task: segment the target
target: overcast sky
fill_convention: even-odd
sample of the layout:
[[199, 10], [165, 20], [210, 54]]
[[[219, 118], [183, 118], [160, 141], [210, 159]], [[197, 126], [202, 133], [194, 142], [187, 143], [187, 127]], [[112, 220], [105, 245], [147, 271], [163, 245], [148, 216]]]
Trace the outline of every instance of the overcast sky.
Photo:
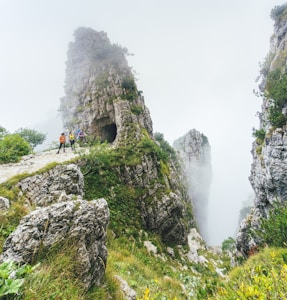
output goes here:
[[255, 97], [252, 91], [258, 85], [255, 80], [259, 73], [259, 62], [263, 61], [269, 50], [269, 40], [273, 32], [273, 22], [270, 18], [270, 11], [276, 5], [281, 5], [285, 1], [259, 0], [208, 0], [204, 1], [192, 0], [104, 0], [0, 0], [0, 125], [12, 132], [22, 127], [37, 128], [45, 128], [40, 123], [51, 119], [49, 128], [54, 128], [56, 138], [62, 130], [60, 122], [55, 120], [60, 103], [59, 99], [64, 95], [65, 65], [68, 43], [73, 40], [73, 33], [76, 28], [83, 26], [106, 32], [112, 43], [117, 43], [128, 48], [129, 52], [135, 55], [128, 58], [130, 66], [136, 71], [138, 88], [142, 90], [154, 124], [154, 131], [161, 132], [170, 143], [193, 128], [205, 134], [209, 139], [212, 151], [213, 183], [211, 192], [209, 225], [210, 229], [209, 244], [219, 244], [227, 237], [234, 234], [242, 202], [248, 198], [252, 192], [248, 179], [250, 172], [251, 159], [252, 127], [258, 127], [258, 121], [255, 115], [260, 108], [261, 100]]

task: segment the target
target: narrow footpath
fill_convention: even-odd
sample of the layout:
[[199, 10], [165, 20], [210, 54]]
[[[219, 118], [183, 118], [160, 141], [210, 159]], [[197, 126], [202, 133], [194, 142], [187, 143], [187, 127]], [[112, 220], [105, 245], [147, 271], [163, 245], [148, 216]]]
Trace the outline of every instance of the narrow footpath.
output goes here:
[[32, 173], [44, 167], [48, 164], [54, 162], [62, 163], [78, 156], [79, 156], [79, 151], [75, 152], [74, 153], [69, 147], [64, 154], [61, 149], [61, 153], [57, 154], [57, 149], [41, 152], [34, 154], [28, 155], [23, 157], [21, 161], [18, 163], [0, 164], [0, 183], [4, 182], [16, 175], [24, 173]]

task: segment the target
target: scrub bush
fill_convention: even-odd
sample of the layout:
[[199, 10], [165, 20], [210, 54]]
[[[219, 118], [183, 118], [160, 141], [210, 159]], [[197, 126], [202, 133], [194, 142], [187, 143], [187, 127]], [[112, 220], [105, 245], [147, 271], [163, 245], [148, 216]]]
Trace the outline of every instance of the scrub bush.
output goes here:
[[4, 136], [2, 140], [0, 140], [0, 164], [10, 163], [11, 162], [18, 162], [22, 156], [29, 154], [31, 151], [31, 147], [27, 141], [18, 134], [11, 134]]

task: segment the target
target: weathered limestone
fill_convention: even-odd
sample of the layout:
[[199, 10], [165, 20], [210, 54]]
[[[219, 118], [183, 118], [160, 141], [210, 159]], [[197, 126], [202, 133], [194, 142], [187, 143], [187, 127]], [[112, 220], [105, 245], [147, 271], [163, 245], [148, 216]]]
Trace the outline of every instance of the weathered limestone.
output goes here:
[[[253, 143], [252, 151], [253, 161], [251, 168], [251, 174], [249, 178], [256, 195], [253, 208], [248, 216], [242, 221], [236, 241], [236, 247], [242, 254], [246, 256], [254, 251], [260, 242], [254, 231], [260, 228], [260, 219], [268, 217], [269, 212], [275, 202], [285, 202], [287, 199], [287, 127], [278, 128], [274, 128], [270, 121], [270, 109], [274, 104], [274, 100], [267, 97], [263, 96], [262, 110], [259, 114], [260, 120], [260, 128], [266, 132], [264, 140], [258, 140]], [[287, 21], [285, 17], [280, 17], [275, 20], [274, 33], [272, 37], [269, 56], [271, 60], [270, 62], [269, 69], [262, 73], [262, 81], [259, 87], [263, 95], [268, 95], [268, 91], [266, 87], [268, 73], [278, 69], [282, 62], [286, 72], [287, 30]], [[286, 115], [286, 103], [282, 109], [282, 113]]]
[[7, 211], [9, 209], [10, 205], [10, 203], [8, 199], [4, 197], [0, 196], [0, 212], [3, 211]]
[[194, 211], [194, 215], [201, 235], [205, 240], [208, 240], [207, 220], [208, 204], [209, 196], [212, 174], [210, 146], [207, 137], [194, 129], [191, 130], [182, 137], [176, 140], [173, 144], [173, 146], [179, 153], [183, 167], [185, 182], [188, 188], [188, 193], [191, 198]]
[[78, 197], [81, 198], [83, 194], [84, 182], [84, 178], [78, 166], [74, 164], [67, 165], [59, 165], [51, 169], [47, 172], [29, 177], [22, 180], [18, 183], [18, 186], [27, 199], [31, 205], [42, 206], [47, 206], [53, 203], [66, 201], [74, 199]]
[[[61, 100], [61, 108], [65, 125], [69, 129], [74, 130], [80, 127], [88, 134], [101, 140], [105, 140], [112, 144], [114, 148], [132, 147], [134, 151], [138, 151], [138, 143], [144, 139], [149, 139], [148, 142], [153, 143], [153, 131], [151, 118], [148, 109], [145, 105], [142, 93], [137, 88], [134, 77], [126, 59], [127, 51], [119, 46], [111, 44], [105, 33], [88, 28], [80, 28], [75, 31], [75, 41], [69, 44], [65, 86], [65, 96]], [[188, 228], [193, 221], [186, 220], [188, 201], [179, 178], [178, 171], [171, 163], [166, 166], [168, 175], [161, 174], [159, 170], [160, 160], [154, 153], [145, 153], [141, 152], [139, 162], [132, 165], [123, 163], [115, 167], [115, 171], [118, 175], [121, 181], [128, 185], [141, 188], [147, 192], [138, 199], [143, 224], [146, 229], [154, 231], [160, 234], [164, 241], [170, 241], [181, 244], [187, 242]], [[159, 180], [160, 176], [164, 177], [164, 182]]]
[[77, 261], [76, 275], [81, 279], [83, 286], [87, 289], [94, 285], [99, 285], [105, 272], [107, 256], [106, 239], [106, 232], [109, 219], [109, 211], [107, 203], [104, 199], [89, 201], [80, 200], [57, 203], [47, 207], [37, 209], [23, 218], [15, 231], [9, 236], [4, 245], [2, 254], [0, 256], [0, 262], [11, 260], [21, 263], [33, 263], [36, 257], [44, 254], [56, 245], [64, 245], [69, 241], [76, 250], [75, 258]]
[[99, 138], [103, 141], [114, 142], [118, 134], [122, 135], [127, 124], [139, 124], [148, 131], [152, 135], [152, 123], [149, 112], [144, 103], [144, 98], [138, 90], [135, 84], [134, 77], [125, 57], [127, 54], [127, 50], [110, 43], [105, 32], [98, 32], [90, 28], [82, 28], [77, 29], [74, 34], [76, 40], [69, 44], [68, 57], [66, 64], [65, 96], [61, 100], [61, 108], [65, 126], [71, 130], [82, 129], [91, 136]]

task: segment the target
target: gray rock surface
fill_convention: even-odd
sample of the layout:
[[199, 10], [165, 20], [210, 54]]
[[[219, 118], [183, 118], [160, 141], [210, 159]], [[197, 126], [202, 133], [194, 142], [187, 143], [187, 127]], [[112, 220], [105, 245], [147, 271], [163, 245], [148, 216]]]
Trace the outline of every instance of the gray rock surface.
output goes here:
[[159, 162], [155, 156], [151, 154], [144, 154], [141, 159], [141, 163], [129, 166], [127, 165], [118, 168], [117, 173], [123, 181], [130, 185], [144, 189], [147, 192], [139, 199], [141, 210], [141, 218], [146, 229], [157, 232], [165, 242], [171, 242], [181, 244], [187, 243], [187, 237], [189, 229], [189, 226], [194, 225], [194, 219], [188, 220], [186, 218], [187, 206], [190, 201], [185, 189], [182, 185], [179, 171], [171, 164], [169, 167], [170, 174], [166, 175], [163, 182], [160, 182], [158, 178], [162, 175], [158, 171]]
[[182, 137], [173, 142], [173, 146], [179, 153], [183, 167], [185, 183], [188, 188], [188, 192], [192, 202], [195, 218], [201, 235], [207, 242], [208, 238], [207, 218], [209, 194], [212, 176], [211, 155], [210, 145], [206, 136], [194, 129], [192, 129]]
[[109, 211], [107, 203], [104, 199], [99, 199], [88, 202], [83, 200], [70, 201], [54, 204], [48, 207], [36, 209], [22, 219], [18, 227], [7, 239], [3, 247], [3, 251], [0, 257], [0, 262], [11, 260], [22, 264], [27, 263], [33, 263], [36, 257], [47, 252], [52, 246], [65, 244], [68, 241], [72, 241], [77, 250], [77, 267], [75, 271], [77, 275], [86, 289], [90, 288], [91, 286], [100, 284], [105, 271], [107, 258], [106, 237], [106, 232], [109, 219]]
[[115, 275], [115, 278], [119, 281], [120, 285], [120, 288], [123, 294], [124, 299], [127, 300], [136, 300], [136, 293], [128, 284], [124, 279], [117, 275]]
[[[114, 148], [128, 147], [136, 151], [140, 141], [147, 139], [149, 143], [153, 143], [153, 133], [152, 122], [149, 111], [145, 104], [141, 91], [138, 91], [133, 74], [126, 60], [127, 50], [111, 43], [104, 32], [98, 32], [90, 28], [79, 28], [74, 33], [75, 39], [69, 46], [66, 72], [65, 95], [61, 100], [61, 108], [65, 126], [71, 130], [82, 128], [88, 135], [110, 142]], [[116, 168], [115, 172], [123, 182], [134, 187], [139, 187], [147, 191], [138, 201], [141, 209], [141, 217], [145, 228], [159, 233], [165, 241], [172, 241], [178, 243], [186, 243], [189, 223], [186, 219], [187, 203], [187, 197], [183, 191], [176, 168], [171, 165], [166, 166], [168, 175], [164, 175], [164, 183], [158, 179], [163, 174], [159, 172], [160, 162], [156, 154], [152, 153], [143, 153], [138, 163], [130, 165], [123, 164]]]
[[[262, 108], [259, 114], [260, 124], [260, 128], [266, 132], [264, 140], [257, 140], [253, 142], [252, 152], [253, 160], [249, 179], [256, 196], [254, 202], [254, 206], [251, 212], [241, 223], [236, 242], [236, 247], [243, 255], [248, 256], [258, 245], [260, 241], [254, 232], [260, 228], [260, 220], [268, 217], [269, 212], [275, 202], [284, 203], [287, 199], [287, 129], [286, 125], [281, 128], [276, 128], [271, 124], [269, 119], [270, 109], [274, 104], [274, 100], [268, 97], [268, 91], [266, 87], [268, 73], [272, 71], [277, 70], [282, 61], [286, 72], [287, 28], [287, 22], [286, 18], [279, 18], [275, 21], [274, 34], [272, 35], [269, 56], [270, 60], [269, 65], [267, 60], [265, 70], [262, 74], [262, 81], [259, 87], [262, 93]], [[282, 113], [286, 115], [286, 104], [282, 109]]]
[[7, 198], [0, 196], [0, 212], [2, 211], [6, 211], [8, 210], [10, 206], [10, 202]]
[[127, 50], [111, 43], [108, 38], [106, 33], [102, 32], [98, 32], [90, 28], [80, 27], [74, 33], [75, 41], [69, 44], [68, 57], [66, 64], [65, 96], [61, 100], [61, 110], [65, 126], [71, 130], [83, 129], [88, 134], [111, 143], [114, 142], [118, 134], [122, 135], [125, 128], [126, 124], [139, 124], [147, 130], [149, 134], [152, 134], [152, 123], [149, 112], [144, 103], [144, 98], [137, 89], [133, 75], [125, 57], [127, 54]]
[[78, 166], [74, 164], [70, 164], [68, 165], [58, 165], [46, 172], [29, 177], [22, 180], [18, 183], [18, 186], [30, 203], [31, 205], [42, 206], [47, 206], [53, 203], [66, 201], [74, 199], [83, 195], [84, 182], [84, 178]]

